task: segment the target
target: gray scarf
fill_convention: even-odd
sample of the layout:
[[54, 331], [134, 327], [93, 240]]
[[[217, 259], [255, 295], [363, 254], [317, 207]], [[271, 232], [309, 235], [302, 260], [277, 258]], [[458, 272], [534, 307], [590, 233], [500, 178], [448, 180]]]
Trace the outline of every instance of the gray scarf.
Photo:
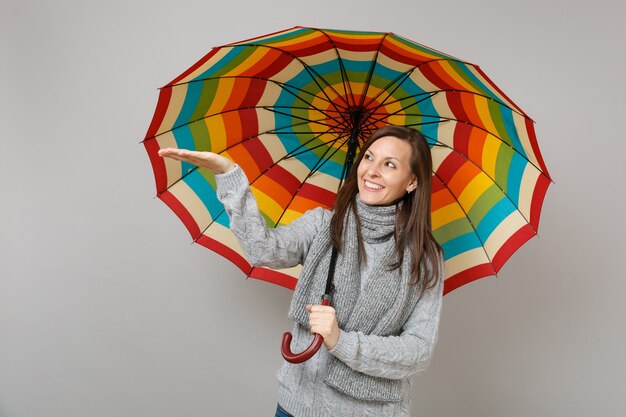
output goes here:
[[[418, 300], [417, 287], [408, 285], [411, 262], [410, 252], [406, 252], [401, 268], [391, 271], [389, 265], [396, 261], [395, 245], [382, 245], [387, 248], [381, 257], [381, 261], [371, 267], [370, 274], [362, 294], [360, 288], [359, 248], [354, 214], [348, 209], [343, 233], [344, 247], [337, 257], [331, 305], [335, 308], [339, 327], [345, 331], [360, 331], [368, 335], [390, 336], [399, 334]], [[308, 329], [308, 314], [305, 308], [306, 304], [319, 304], [325, 289], [332, 249], [329, 227], [325, 226], [311, 245], [295, 290], [289, 312], [288, 317]], [[325, 383], [341, 392], [362, 400], [393, 402], [401, 400], [402, 381], [370, 376], [353, 370], [337, 358], [331, 355], [326, 372]], [[397, 206], [370, 206], [362, 202], [357, 194], [356, 206], [361, 222], [361, 232], [366, 244], [393, 239]]]

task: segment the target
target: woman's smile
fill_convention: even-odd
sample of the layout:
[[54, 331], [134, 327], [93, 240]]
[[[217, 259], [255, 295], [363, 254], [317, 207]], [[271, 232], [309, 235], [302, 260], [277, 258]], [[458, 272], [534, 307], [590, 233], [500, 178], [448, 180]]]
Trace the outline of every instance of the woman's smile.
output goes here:
[[383, 189], [384, 188], [382, 185], [376, 184], [372, 182], [366, 180], [365, 179], [363, 184], [365, 189], [366, 188], [369, 191], [379, 191]]

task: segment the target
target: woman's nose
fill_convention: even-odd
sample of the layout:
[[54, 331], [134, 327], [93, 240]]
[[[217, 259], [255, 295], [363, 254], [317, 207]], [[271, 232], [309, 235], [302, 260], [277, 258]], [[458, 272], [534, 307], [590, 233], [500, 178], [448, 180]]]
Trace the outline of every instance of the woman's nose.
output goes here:
[[378, 176], [379, 174], [379, 168], [377, 164], [371, 164], [368, 168], [368, 174], [373, 177]]

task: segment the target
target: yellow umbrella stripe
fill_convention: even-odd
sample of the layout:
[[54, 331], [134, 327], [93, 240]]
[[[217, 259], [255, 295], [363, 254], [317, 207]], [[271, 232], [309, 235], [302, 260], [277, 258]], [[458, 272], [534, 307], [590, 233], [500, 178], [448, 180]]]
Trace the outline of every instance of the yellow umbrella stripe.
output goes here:
[[252, 192], [257, 200], [258, 206], [260, 210], [265, 216], [271, 220], [270, 228], [271, 227], [275, 226], [283, 211], [285, 209], [272, 198], [257, 186], [253, 184], [251, 187]]
[[463, 210], [457, 202], [454, 202], [436, 210], [431, 213], [432, 228], [436, 229], [448, 223], [467, 216], [465, 215]]
[[487, 189], [493, 185], [493, 181], [486, 175], [484, 173], [480, 172], [469, 182], [465, 188], [457, 198], [461, 206], [465, 208], [467, 213], [474, 204], [483, 194]]

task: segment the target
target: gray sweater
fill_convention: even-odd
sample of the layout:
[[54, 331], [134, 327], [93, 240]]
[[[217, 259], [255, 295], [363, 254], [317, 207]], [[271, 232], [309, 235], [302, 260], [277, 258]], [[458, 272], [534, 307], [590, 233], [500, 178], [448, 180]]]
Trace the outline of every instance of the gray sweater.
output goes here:
[[[400, 335], [384, 337], [364, 334], [357, 331], [340, 331], [339, 341], [333, 349], [327, 350], [323, 345], [313, 358], [301, 364], [284, 363], [277, 373], [278, 383], [278, 403], [287, 411], [296, 417], [360, 417], [367, 416], [386, 417], [410, 417], [411, 375], [422, 372], [428, 367], [437, 339], [437, 334], [442, 302], [443, 279], [439, 286], [424, 294], [403, 327]], [[230, 172], [216, 176], [218, 198], [224, 205], [230, 220], [230, 227], [239, 240], [250, 264], [275, 268], [288, 268], [303, 263], [310, 245], [318, 230], [329, 225], [332, 212], [320, 208], [309, 211], [289, 225], [273, 228], [268, 228], [258, 209], [256, 202], [250, 190], [247, 178], [239, 166]], [[401, 402], [388, 402], [362, 401], [338, 392], [324, 383], [324, 372], [329, 355], [333, 355], [356, 371], [378, 377], [402, 380], [403, 398]], [[384, 252], [379, 245], [394, 244], [390, 241], [365, 246], [368, 261], [361, 269], [361, 288], [365, 285], [371, 265], [375, 265], [378, 253]], [[294, 324], [292, 350], [300, 351], [309, 344], [312, 339], [311, 333], [299, 324]]]

